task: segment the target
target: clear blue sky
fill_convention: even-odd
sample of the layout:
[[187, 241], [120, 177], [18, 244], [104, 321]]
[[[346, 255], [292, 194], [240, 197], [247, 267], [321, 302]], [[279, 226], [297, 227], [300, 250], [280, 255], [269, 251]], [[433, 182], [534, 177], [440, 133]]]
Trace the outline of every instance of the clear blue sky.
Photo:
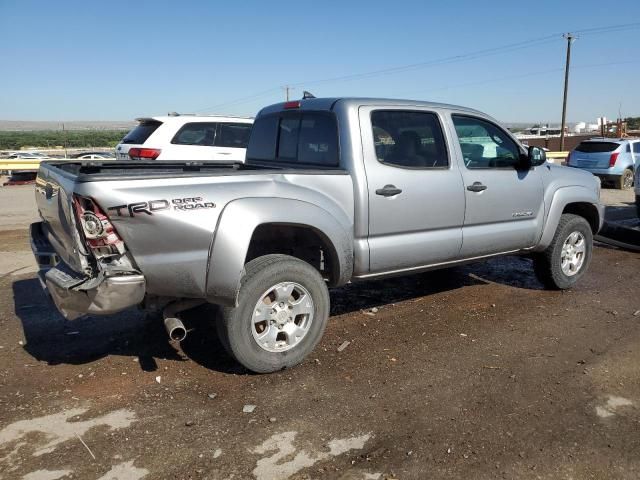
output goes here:
[[[0, 0], [0, 119], [23, 120], [126, 120], [170, 111], [253, 114], [262, 106], [283, 100], [282, 84], [298, 84], [294, 97], [307, 88], [317, 96], [376, 96], [441, 101], [479, 108], [504, 121], [560, 121], [565, 43], [560, 34], [546, 40], [484, 55], [381, 75], [320, 83], [314, 81], [453, 57], [570, 31], [640, 22], [640, 0], [600, 1], [402, 1], [208, 1], [204, 0], [154, 1]], [[598, 116], [616, 117], [621, 101], [623, 116], [640, 116], [640, 27], [595, 35], [586, 32], [573, 45], [568, 121], [593, 120]], [[248, 101], [232, 102], [270, 89], [274, 90]]]

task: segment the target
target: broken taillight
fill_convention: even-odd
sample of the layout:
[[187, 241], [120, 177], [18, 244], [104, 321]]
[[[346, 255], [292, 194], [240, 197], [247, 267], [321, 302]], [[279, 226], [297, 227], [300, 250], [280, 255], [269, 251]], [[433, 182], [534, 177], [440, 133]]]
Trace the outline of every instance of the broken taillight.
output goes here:
[[74, 195], [73, 200], [78, 222], [79, 222], [87, 246], [97, 259], [105, 257], [124, 254], [125, 250], [125, 246], [123, 241], [120, 237], [109, 219], [95, 202], [90, 198]]

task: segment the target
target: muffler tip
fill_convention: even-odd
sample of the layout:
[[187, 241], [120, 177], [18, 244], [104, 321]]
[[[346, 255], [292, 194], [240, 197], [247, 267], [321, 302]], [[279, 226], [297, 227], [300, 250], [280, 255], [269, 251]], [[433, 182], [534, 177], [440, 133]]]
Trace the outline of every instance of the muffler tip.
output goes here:
[[183, 341], [186, 337], [187, 331], [183, 323], [180, 319], [173, 317], [168, 317], [164, 319], [165, 328], [170, 339], [179, 342]]

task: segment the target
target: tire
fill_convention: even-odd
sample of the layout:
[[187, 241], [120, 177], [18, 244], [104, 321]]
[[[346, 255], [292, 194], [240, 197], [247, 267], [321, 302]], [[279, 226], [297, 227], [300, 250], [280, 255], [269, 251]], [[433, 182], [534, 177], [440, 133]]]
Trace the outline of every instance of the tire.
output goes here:
[[[246, 264], [240, 287], [238, 307], [221, 307], [217, 326], [221, 343], [237, 361], [249, 370], [258, 373], [269, 373], [292, 367], [300, 363], [315, 347], [323, 335], [328, 320], [330, 305], [329, 294], [325, 281], [317, 270], [307, 263], [294, 257], [278, 254], [272, 254], [257, 258]], [[256, 323], [257, 314], [266, 319]], [[265, 341], [258, 340], [259, 335], [264, 335]], [[291, 293], [286, 295], [290, 287]]]
[[632, 188], [634, 183], [634, 174], [633, 169], [627, 168], [621, 176], [616, 180], [615, 185], [616, 188], [622, 190], [627, 190]]
[[[545, 251], [538, 254], [534, 257], [534, 270], [538, 279], [549, 289], [568, 289], [577, 283], [587, 270], [592, 257], [593, 243], [593, 234], [589, 223], [583, 217], [572, 214], [562, 214], [552, 241]], [[563, 250], [566, 242], [572, 243], [569, 237], [577, 233], [578, 235], [572, 239], [582, 238], [584, 247], [582, 259], [574, 273], [563, 270]], [[570, 251], [565, 258], [572, 258]], [[577, 244], [573, 249], [579, 251]], [[571, 265], [567, 266], [571, 271]]]

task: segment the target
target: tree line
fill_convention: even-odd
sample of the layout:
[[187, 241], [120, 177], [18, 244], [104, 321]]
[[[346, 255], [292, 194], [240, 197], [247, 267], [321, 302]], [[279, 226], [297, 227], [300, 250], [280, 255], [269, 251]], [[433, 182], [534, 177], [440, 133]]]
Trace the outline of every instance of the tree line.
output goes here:
[[623, 120], [627, 122], [627, 129], [630, 130], [640, 130], [640, 117], [628, 117]]
[[125, 135], [128, 132], [124, 130], [69, 130], [65, 131], [57, 130], [45, 130], [41, 131], [0, 131], [0, 150], [18, 150], [24, 147], [51, 148], [59, 147], [74, 148], [115, 147]]

